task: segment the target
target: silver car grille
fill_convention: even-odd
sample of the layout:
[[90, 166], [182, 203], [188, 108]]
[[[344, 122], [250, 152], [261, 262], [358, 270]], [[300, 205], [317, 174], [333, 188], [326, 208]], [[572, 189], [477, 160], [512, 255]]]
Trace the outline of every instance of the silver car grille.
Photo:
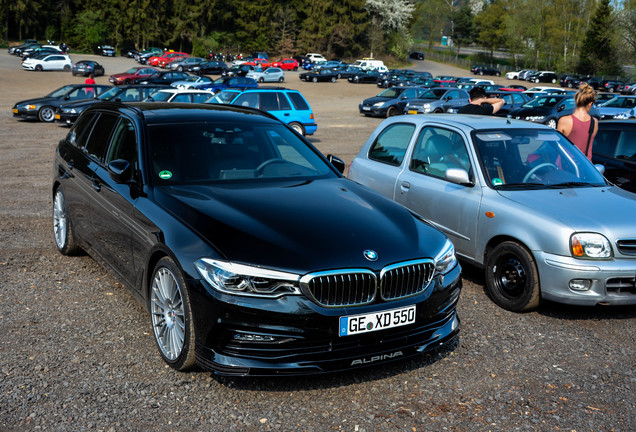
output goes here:
[[367, 269], [345, 269], [308, 274], [301, 279], [301, 286], [308, 297], [318, 304], [325, 307], [340, 307], [355, 306], [373, 303], [378, 297], [385, 301], [390, 301], [404, 298], [418, 294], [424, 291], [431, 282], [434, 272], [434, 265], [431, 259], [421, 259], [387, 266], [380, 271], [379, 275]]
[[625, 239], [621, 240], [617, 240], [617, 247], [620, 253], [624, 255], [636, 256], [636, 239]]

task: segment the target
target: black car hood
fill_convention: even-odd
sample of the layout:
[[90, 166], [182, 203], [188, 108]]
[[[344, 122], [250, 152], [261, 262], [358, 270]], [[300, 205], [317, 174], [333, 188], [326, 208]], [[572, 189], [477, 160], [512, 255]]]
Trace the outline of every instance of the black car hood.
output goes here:
[[57, 105], [65, 102], [66, 101], [71, 101], [64, 99], [64, 97], [59, 98], [45, 97], [40, 97], [38, 98], [34, 98], [17, 102], [15, 105], [31, 104], [34, 105], [49, 105], [53, 104]]
[[[445, 240], [445, 236], [414, 217], [403, 207], [364, 187], [345, 179], [330, 179], [304, 182], [280, 182], [255, 186], [243, 184], [218, 186], [157, 187], [155, 194], [156, 200], [204, 238], [226, 258], [231, 261], [281, 269], [302, 274], [312, 271], [339, 268], [369, 268], [378, 270], [388, 264], [421, 257], [424, 251], [439, 251]], [[369, 249], [378, 253], [379, 258], [375, 263], [364, 259], [363, 252]]]

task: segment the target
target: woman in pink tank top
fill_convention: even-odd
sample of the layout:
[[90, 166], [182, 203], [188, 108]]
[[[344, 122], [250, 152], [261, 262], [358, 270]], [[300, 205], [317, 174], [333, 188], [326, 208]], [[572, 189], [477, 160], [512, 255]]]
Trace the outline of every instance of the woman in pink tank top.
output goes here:
[[598, 121], [594, 120], [594, 126], [590, 137], [590, 130], [592, 118], [589, 114], [591, 108], [596, 99], [596, 92], [592, 87], [584, 83], [580, 87], [575, 96], [576, 109], [572, 115], [561, 117], [556, 128], [564, 135], [591, 160], [592, 158], [592, 147], [594, 138], [598, 130]]

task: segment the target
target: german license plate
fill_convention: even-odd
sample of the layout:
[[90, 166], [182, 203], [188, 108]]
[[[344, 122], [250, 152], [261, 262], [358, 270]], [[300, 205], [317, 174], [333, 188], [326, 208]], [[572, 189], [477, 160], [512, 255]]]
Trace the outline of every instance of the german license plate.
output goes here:
[[416, 306], [414, 305], [408, 307], [384, 311], [374, 312], [374, 313], [340, 317], [339, 336], [347, 336], [398, 327], [414, 323], [415, 322]]
[[418, 114], [418, 111], [416, 110], [409, 110], [408, 113], [411, 114]]
[[55, 114], [55, 119], [60, 120], [61, 118], [60, 114]]
[[16, 108], [12, 109], [13, 113], [16, 114], [18, 113], [18, 109], [14, 109]]
[[371, 109], [370, 107], [364, 106], [363, 109], [365, 111], [370, 111]]

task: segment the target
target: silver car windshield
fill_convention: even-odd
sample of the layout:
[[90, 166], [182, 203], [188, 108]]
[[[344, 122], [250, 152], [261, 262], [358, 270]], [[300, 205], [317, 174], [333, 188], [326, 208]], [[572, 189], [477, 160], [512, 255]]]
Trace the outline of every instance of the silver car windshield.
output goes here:
[[284, 180], [289, 179], [307, 181], [325, 177], [336, 177], [337, 175], [325, 161], [295, 133], [283, 125], [274, 123], [248, 124], [238, 124], [226, 122], [189, 122], [184, 123], [152, 125], [149, 129], [151, 167], [155, 180], [161, 185], [170, 185], [214, 182]]
[[473, 138], [477, 148], [484, 175], [491, 186], [495, 188], [545, 188], [606, 186], [606, 181], [593, 164], [585, 157], [581, 151], [557, 131], [532, 129], [504, 129], [473, 132]]

